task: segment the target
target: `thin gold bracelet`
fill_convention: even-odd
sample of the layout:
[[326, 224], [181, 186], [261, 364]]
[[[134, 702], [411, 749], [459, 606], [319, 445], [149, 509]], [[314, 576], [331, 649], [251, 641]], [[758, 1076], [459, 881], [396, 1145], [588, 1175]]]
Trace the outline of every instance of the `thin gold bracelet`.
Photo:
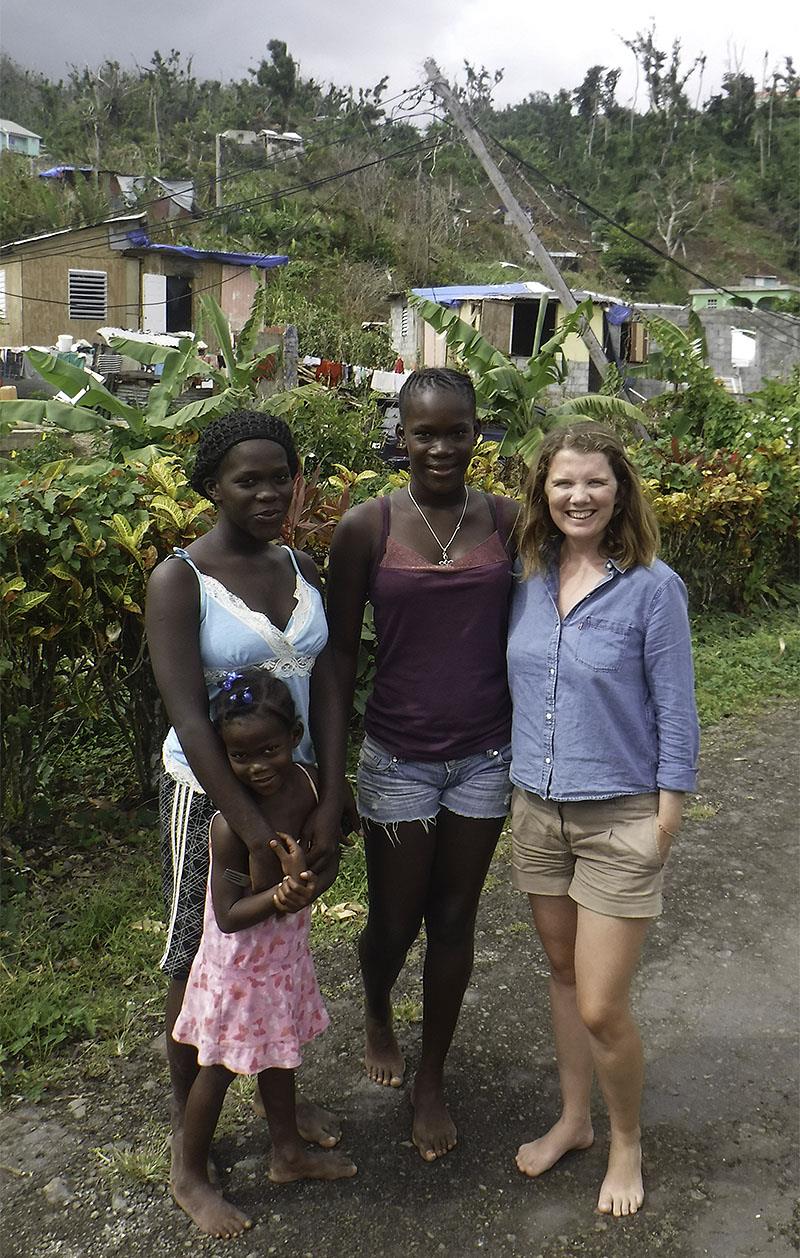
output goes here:
[[657, 822], [658, 829], [673, 839], [677, 838], [677, 833], [669, 830], [664, 826], [660, 823]]

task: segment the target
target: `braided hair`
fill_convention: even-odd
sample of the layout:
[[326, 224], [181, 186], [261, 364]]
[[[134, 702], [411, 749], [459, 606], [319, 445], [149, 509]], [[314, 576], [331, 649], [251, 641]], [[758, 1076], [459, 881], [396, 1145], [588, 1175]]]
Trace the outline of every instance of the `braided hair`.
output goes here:
[[262, 717], [269, 715], [276, 717], [291, 731], [299, 723], [294, 702], [287, 685], [266, 670], [251, 667], [243, 670], [228, 673], [222, 682], [221, 689], [212, 701], [210, 711], [210, 719], [219, 733], [228, 722], [252, 716]]
[[432, 390], [440, 390], [458, 394], [474, 416], [476, 409], [475, 391], [469, 375], [451, 368], [427, 367], [413, 372], [404, 383], [398, 395], [398, 402], [401, 418], [404, 418], [408, 407], [419, 394]]
[[299, 459], [290, 429], [284, 421], [267, 413], [250, 410], [236, 410], [211, 422], [204, 430], [197, 444], [196, 455], [188, 482], [199, 495], [207, 496], [205, 486], [207, 481], [214, 478], [226, 454], [232, 447], [241, 442], [256, 439], [269, 440], [281, 446], [285, 451], [290, 474], [293, 478], [299, 470]]

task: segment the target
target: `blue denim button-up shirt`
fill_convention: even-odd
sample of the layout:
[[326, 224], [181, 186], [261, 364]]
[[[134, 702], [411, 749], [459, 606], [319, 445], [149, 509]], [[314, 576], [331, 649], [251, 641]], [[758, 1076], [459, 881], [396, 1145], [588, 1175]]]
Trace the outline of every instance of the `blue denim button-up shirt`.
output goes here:
[[683, 792], [694, 790], [699, 743], [686, 589], [679, 576], [660, 560], [625, 571], [609, 559], [606, 577], [561, 619], [557, 605], [559, 580], [558, 567], [516, 584], [512, 601], [508, 647], [508, 669], [513, 708], [511, 781], [544, 798], [564, 801], [609, 798], [666, 789]]

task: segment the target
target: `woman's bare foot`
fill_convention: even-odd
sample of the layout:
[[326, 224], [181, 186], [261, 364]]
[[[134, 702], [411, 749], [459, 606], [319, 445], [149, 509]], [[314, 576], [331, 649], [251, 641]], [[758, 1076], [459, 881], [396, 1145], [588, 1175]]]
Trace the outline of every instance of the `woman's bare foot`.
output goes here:
[[587, 1149], [592, 1145], [594, 1138], [593, 1129], [590, 1122], [569, 1122], [562, 1116], [543, 1137], [520, 1146], [516, 1156], [516, 1165], [521, 1172], [530, 1177], [537, 1177], [551, 1168], [568, 1152]]
[[342, 1152], [322, 1152], [315, 1150], [307, 1150], [299, 1147], [290, 1151], [280, 1152], [273, 1150], [268, 1173], [270, 1181], [277, 1183], [288, 1183], [301, 1179], [334, 1180], [353, 1177], [357, 1172], [357, 1166]]
[[431, 1162], [443, 1156], [453, 1149], [457, 1142], [457, 1130], [445, 1103], [441, 1081], [427, 1085], [417, 1074], [411, 1093], [411, 1102], [414, 1109], [414, 1119], [412, 1127], [412, 1140], [424, 1160]]
[[367, 1012], [365, 1022], [366, 1037], [365, 1058], [366, 1073], [373, 1082], [386, 1086], [399, 1087], [403, 1084], [405, 1062], [390, 1022], [379, 1022]]
[[252, 1227], [252, 1221], [244, 1214], [219, 1194], [208, 1181], [180, 1174], [170, 1182], [174, 1199], [204, 1233], [221, 1238], [233, 1237]]
[[641, 1148], [639, 1133], [629, 1138], [612, 1136], [607, 1171], [599, 1193], [597, 1209], [600, 1213], [621, 1217], [635, 1214], [644, 1202], [644, 1192], [641, 1167]]
[[[323, 1148], [334, 1148], [339, 1142], [342, 1134], [340, 1122], [334, 1114], [310, 1101], [298, 1096], [295, 1108], [297, 1130], [302, 1140], [316, 1144]], [[253, 1111], [258, 1117], [265, 1118], [266, 1114], [260, 1090], [256, 1089], [252, 1104]]]

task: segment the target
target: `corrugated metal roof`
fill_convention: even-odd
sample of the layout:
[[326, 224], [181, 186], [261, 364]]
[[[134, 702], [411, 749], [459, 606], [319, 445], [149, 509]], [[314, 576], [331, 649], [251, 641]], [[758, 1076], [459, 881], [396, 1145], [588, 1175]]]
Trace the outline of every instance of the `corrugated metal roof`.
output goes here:
[[[443, 306], [454, 306], [466, 301], [488, 299], [504, 301], [511, 301], [527, 298], [537, 298], [543, 295], [556, 297], [555, 291], [547, 286], [537, 282], [520, 282], [502, 284], [440, 286], [427, 288], [414, 288], [410, 291], [417, 296], [434, 301]], [[600, 302], [615, 303], [621, 301], [618, 297], [587, 290], [577, 290], [572, 294], [578, 301], [588, 298]]]
[[0, 131], [8, 133], [32, 138], [41, 139], [41, 136], [10, 120], [6, 119], [0, 119]]
[[140, 221], [146, 219], [146, 213], [124, 215], [104, 220], [100, 223], [87, 225], [83, 227], [70, 227], [26, 238], [22, 238], [0, 246], [0, 253], [18, 246], [28, 244], [67, 234], [118, 223]]

